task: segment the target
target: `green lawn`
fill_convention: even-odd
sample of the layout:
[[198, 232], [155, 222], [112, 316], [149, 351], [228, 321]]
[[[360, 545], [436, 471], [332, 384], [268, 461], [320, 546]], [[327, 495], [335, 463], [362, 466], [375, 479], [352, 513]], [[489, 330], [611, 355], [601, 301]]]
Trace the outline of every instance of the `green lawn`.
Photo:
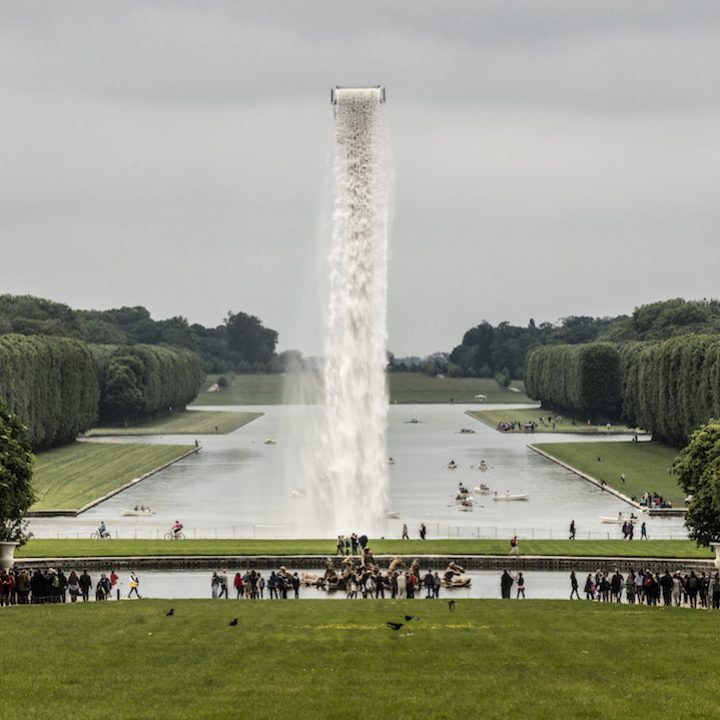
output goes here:
[[[607, 424], [595, 425], [582, 422], [563, 416], [558, 421], [556, 413], [539, 408], [530, 409], [512, 409], [467, 411], [469, 415], [495, 428], [502, 422], [510, 423], [514, 422], [519, 423], [515, 430], [502, 432], [510, 432], [523, 433], [522, 424], [533, 421], [537, 424], [535, 433], [565, 433], [598, 434], [608, 435], [620, 433], [632, 433], [634, 430], [624, 425], [612, 425], [608, 429]], [[548, 416], [552, 416], [552, 421], [548, 422]], [[544, 424], [540, 423], [540, 418], [544, 420]]]
[[177, 445], [148, 445], [136, 443], [116, 443], [76, 442], [69, 445], [38, 453], [33, 475], [33, 485], [38, 499], [30, 510], [67, 509], [79, 509], [89, 502], [187, 453], [193, 446]]
[[[669, 472], [674, 459], [679, 453], [678, 449], [655, 442], [627, 442], [550, 443], [535, 444], [536, 447], [579, 470], [630, 496], [640, 497], [645, 490], [651, 493], [656, 492], [670, 500], [675, 507], [683, 507], [685, 494], [678, 485], [674, 475]], [[619, 477], [624, 473], [626, 477], [624, 484]]]
[[[110, 541], [33, 539], [17, 551], [17, 558], [46, 557], [99, 557], [186, 555], [237, 555], [242, 556], [263, 555], [289, 557], [295, 555], [332, 556], [335, 552], [335, 541], [318, 539], [298, 540], [189, 540], [179, 541], [116, 539]], [[697, 547], [694, 542], [687, 540], [647, 541], [627, 542], [619, 540], [521, 540], [520, 549], [521, 555], [560, 556], [691, 558], [714, 558], [712, 550]], [[448, 539], [444, 540], [371, 540], [369, 544], [375, 555], [507, 555], [509, 550], [508, 540], [487, 540]]]
[[[405, 404], [428, 403], [474, 403], [476, 394], [484, 394], [490, 403], [527, 403], [532, 402], [524, 393], [522, 383], [513, 381], [512, 386], [516, 391], [501, 389], [494, 380], [486, 378], [444, 378], [432, 377], [419, 373], [389, 373], [390, 402]], [[220, 376], [210, 375], [193, 405], [268, 405], [272, 404], [314, 402], [318, 400], [318, 395], [309, 391], [304, 397], [298, 389], [298, 385], [291, 376], [287, 384], [285, 375], [243, 375], [227, 376], [232, 382], [228, 388], [212, 392], [207, 390]], [[316, 378], [310, 372], [304, 376], [306, 387], [317, 386]]]
[[94, 428], [88, 432], [86, 436], [131, 435], [186, 434], [198, 435], [203, 434], [227, 434], [260, 417], [263, 413], [248, 412], [201, 411], [185, 411], [161, 418], [145, 422], [129, 427], [106, 427]]
[[[638, 715], [633, 709], [641, 702], [644, 714], [659, 720], [715, 718], [720, 656], [716, 651], [718, 613], [577, 601], [459, 600], [452, 614], [443, 600], [325, 601], [145, 600], [0, 608], [0, 631], [8, 660], [3, 667], [3, 716], [44, 720], [68, 713], [92, 720], [111, 717], [190, 720], [226, 718], [245, 713], [257, 720], [293, 717], [335, 720], [341, 718], [455, 719], [459, 717], [597, 720]], [[387, 621], [405, 623], [398, 631], [390, 630]], [[404, 622], [406, 613], [419, 618]]]

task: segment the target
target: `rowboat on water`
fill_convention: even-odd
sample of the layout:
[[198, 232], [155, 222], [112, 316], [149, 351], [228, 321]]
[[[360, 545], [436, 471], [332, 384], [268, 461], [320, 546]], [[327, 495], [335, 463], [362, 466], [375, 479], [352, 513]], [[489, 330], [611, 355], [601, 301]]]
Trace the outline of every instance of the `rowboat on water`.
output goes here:
[[136, 517], [150, 516], [156, 514], [149, 507], [147, 508], [127, 510], [122, 510], [120, 513], [121, 516], [138, 516]]
[[493, 496], [493, 501], [525, 501], [529, 500], [529, 495], [525, 494], [512, 494], [508, 493], [504, 494], [499, 494], [495, 493]]
[[600, 522], [608, 524], [623, 524], [627, 522], [634, 524], [638, 523], [638, 519], [635, 515], [631, 515], [628, 517], [621, 515], [617, 516], [600, 516]]

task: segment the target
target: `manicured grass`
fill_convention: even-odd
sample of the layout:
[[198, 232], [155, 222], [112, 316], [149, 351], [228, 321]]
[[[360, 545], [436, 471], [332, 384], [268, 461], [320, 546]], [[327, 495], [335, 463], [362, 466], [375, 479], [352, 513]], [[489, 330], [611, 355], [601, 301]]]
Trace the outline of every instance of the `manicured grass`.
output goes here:
[[500, 388], [494, 380], [489, 378], [446, 378], [432, 377], [419, 373], [389, 373], [391, 402], [404, 403], [476, 403], [475, 396], [479, 394], [487, 395], [487, 403], [532, 403], [525, 393], [521, 382], [512, 382], [511, 387], [520, 392]]
[[[136, 717], [146, 720], [225, 718], [247, 713], [257, 720], [293, 717], [322, 719], [395, 717], [404, 719], [529, 718], [535, 720], [623, 718], [641, 693], [643, 713], [657, 719], [716, 718], [716, 694], [720, 657], [716, 650], [718, 613], [574, 601], [460, 600], [451, 614], [445, 601], [316, 601], [152, 600], [0, 608], [0, 631], [8, 657], [2, 679], [4, 716], [54, 720], [63, 708], [85, 718]], [[385, 623], [402, 621], [405, 613], [418, 616], [394, 632]], [[165, 616], [171, 605], [175, 615]]]
[[69, 445], [38, 453], [33, 475], [33, 485], [38, 499], [30, 510], [67, 509], [79, 509], [89, 502], [187, 453], [192, 446], [176, 445], [147, 445], [136, 443], [116, 443], [76, 442]]
[[[670, 500], [675, 507], [683, 507], [685, 496], [676, 479], [670, 472], [673, 460], [679, 453], [678, 449], [655, 442], [630, 442], [551, 443], [534, 444], [540, 449], [558, 459], [622, 492], [626, 495], [640, 497], [644, 491], [656, 492]], [[626, 477], [624, 484], [619, 477], [624, 473]]]
[[[46, 557], [100, 557], [194, 555], [282, 556], [305, 555], [332, 556], [335, 552], [335, 541], [318, 539], [298, 540], [189, 540], [179, 541], [116, 539], [107, 541], [77, 540], [33, 539], [16, 552], [17, 558]], [[687, 540], [667, 540], [626, 542], [621, 540], [526, 540], [521, 538], [520, 551], [522, 555], [559, 556], [690, 558], [714, 558], [711, 550], [697, 547], [694, 542]], [[371, 540], [369, 544], [375, 555], [507, 555], [509, 551], [509, 539], [497, 540]]]
[[88, 432], [86, 436], [131, 435], [184, 434], [227, 434], [260, 417], [263, 413], [247, 412], [201, 411], [184, 411], [129, 427], [106, 427], [94, 428]]
[[[512, 386], [516, 391], [501, 389], [494, 380], [487, 378], [444, 378], [432, 377], [419, 373], [388, 373], [390, 402], [405, 404], [430, 403], [474, 403], [476, 394], [486, 394], [488, 403], [528, 403], [533, 402], [525, 395], [522, 383], [513, 381]], [[211, 375], [193, 404], [198, 405], [242, 405], [314, 402], [318, 400], [317, 394], [302, 398], [297, 390], [297, 383], [285, 383], [284, 375], [235, 375], [229, 388], [208, 393], [208, 389], [220, 376]], [[313, 376], [308, 373], [308, 387], [312, 385]]]
[[[480, 410], [467, 411], [469, 415], [495, 428], [500, 422], [519, 423], [515, 430], [503, 431], [530, 434], [523, 431], [522, 424], [532, 421], [536, 423], [535, 433], [569, 433], [610, 435], [620, 433], [631, 433], [635, 431], [624, 425], [613, 425], [608, 429], [607, 424], [595, 425], [562, 416], [559, 421], [556, 414], [540, 408], [526, 409]], [[548, 416], [552, 416], [553, 420], [549, 424], [547, 420]], [[545, 424], [541, 424], [540, 418], [545, 419]]]

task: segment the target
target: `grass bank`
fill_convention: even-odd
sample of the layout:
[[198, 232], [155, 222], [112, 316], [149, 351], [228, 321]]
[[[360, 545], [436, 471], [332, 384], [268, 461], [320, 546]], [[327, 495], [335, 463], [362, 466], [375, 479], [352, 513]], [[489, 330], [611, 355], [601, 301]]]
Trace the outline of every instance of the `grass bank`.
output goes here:
[[183, 456], [193, 446], [179, 445], [149, 445], [130, 443], [75, 442], [69, 445], [38, 453], [32, 480], [37, 499], [30, 511], [58, 509], [75, 510], [139, 477]]
[[[494, 380], [487, 378], [446, 378], [432, 377], [419, 373], [388, 373], [390, 403], [412, 404], [425, 403], [475, 403], [475, 395], [482, 394], [487, 396], [486, 402], [497, 403], [528, 403], [533, 402], [525, 395], [522, 383], [512, 382], [512, 390], [501, 389]], [[291, 378], [286, 387], [285, 375], [242, 375], [228, 376], [231, 381], [230, 387], [210, 393], [209, 388], [217, 381], [218, 375], [209, 375], [206, 383], [193, 404], [198, 405], [271, 405], [286, 402], [293, 403], [314, 402], [318, 400], [317, 395], [302, 396]], [[308, 387], [312, 385], [313, 376], [308, 374]]]
[[[635, 431], [624, 425], [612, 425], [608, 428], [607, 424], [597, 425], [590, 424], [562, 416], [558, 419], [556, 414], [540, 408], [524, 409], [482, 410], [468, 411], [468, 415], [489, 425], [495, 429], [499, 423], [517, 423], [516, 428], [505, 432], [526, 433], [521, 426], [525, 423], [534, 422], [537, 426], [534, 433], [566, 433], [610, 435], [621, 433], [631, 433]], [[552, 421], [548, 422], [548, 417], [552, 417]]]
[[[104, 541], [61, 539], [33, 539], [15, 553], [18, 558], [73, 557], [198, 556], [226, 555], [249, 556], [280, 556], [305, 555], [332, 556], [335, 552], [335, 541], [319, 539], [297, 540], [189, 540], [179, 541], [116, 539]], [[694, 559], [707, 559], [715, 556], [711, 550], [698, 547], [690, 540], [642, 541], [627, 542], [620, 540], [526, 540], [521, 538], [520, 549], [522, 555], [589, 557], [644, 557]], [[507, 555], [509, 550], [508, 540], [485, 540], [449, 539], [445, 540], [371, 540], [369, 544], [375, 555]]]
[[120, 426], [114, 427], [101, 427], [91, 429], [85, 436], [101, 436], [187, 434], [197, 435], [204, 434], [227, 434], [260, 417], [263, 413], [246, 412], [205, 411], [191, 410], [172, 414], [166, 417], [145, 422], [129, 427]]
[[[674, 507], [684, 507], [684, 494], [675, 477], [670, 471], [674, 458], [679, 454], [679, 449], [655, 442], [630, 442], [553, 443], [534, 443], [536, 447], [555, 458], [608, 485], [629, 496], [641, 497], [643, 492], [656, 492], [672, 502]], [[625, 481], [620, 480], [621, 473], [625, 475]]]
[[[453, 718], [462, 717], [596, 720], [599, 707], [603, 717], [625, 717], [633, 697], [642, 691], [644, 712], [656, 718], [715, 718], [720, 657], [716, 651], [717, 613], [588, 602], [460, 600], [452, 614], [444, 601], [279, 601], [143, 600], [137, 601], [0, 608], [0, 632], [12, 658], [3, 671], [3, 711], [7, 717], [57, 718], [59, 708], [76, 708], [85, 718], [105, 718], [116, 713], [150, 720], [171, 717], [181, 720], [232, 717], [243, 707], [257, 720], [292, 716], [300, 718]], [[623, 662], [617, 650], [624, 637], [641, 656], [636, 662]], [[399, 631], [390, 630], [387, 621], [404, 621]], [[419, 618], [405, 623], [405, 613]], [[174, 616], [165, 616], [172, 603]]]

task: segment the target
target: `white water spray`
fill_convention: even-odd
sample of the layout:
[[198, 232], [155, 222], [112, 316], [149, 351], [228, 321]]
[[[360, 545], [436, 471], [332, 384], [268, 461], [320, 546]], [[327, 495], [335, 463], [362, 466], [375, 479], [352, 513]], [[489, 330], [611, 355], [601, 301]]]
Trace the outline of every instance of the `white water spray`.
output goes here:
[[384, 115], [384, 88], [335, 88], [332, 96], [335, 113], [333, 224], [329, 261], [329, 302], [323, 385], [323, 401], [318, 422], [316, 442], [305, 457], [309, 461], [309, 504], [314, 520], [312, 530], [317, 534], [378, 533], [383, 529], [388, 500], [388, 479], [386, 441], [388, 399], [386, 386], [387, 260], [390, 204], [389, 156]]

